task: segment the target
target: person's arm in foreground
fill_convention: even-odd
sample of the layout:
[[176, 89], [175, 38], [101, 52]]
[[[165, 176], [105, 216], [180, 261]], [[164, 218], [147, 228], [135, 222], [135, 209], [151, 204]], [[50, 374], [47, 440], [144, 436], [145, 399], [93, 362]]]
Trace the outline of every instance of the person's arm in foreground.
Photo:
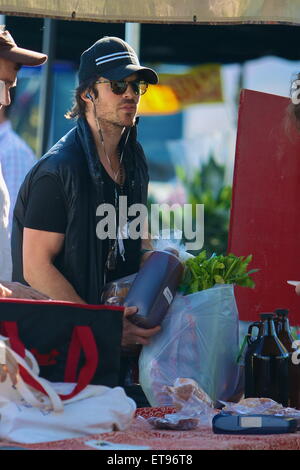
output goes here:
[[55, 300], [68, 301], [85, 304], [86, 303], [77, 293], [73, 287], [69, 282], [57, 269], [53, 264], [56, 257], [62, 249], [65, 237], [64, 234], [31, 229], [25, 227], [23, 238], [23, 271], [26, 282], [35, 289], [43, 292], [51, 298]]

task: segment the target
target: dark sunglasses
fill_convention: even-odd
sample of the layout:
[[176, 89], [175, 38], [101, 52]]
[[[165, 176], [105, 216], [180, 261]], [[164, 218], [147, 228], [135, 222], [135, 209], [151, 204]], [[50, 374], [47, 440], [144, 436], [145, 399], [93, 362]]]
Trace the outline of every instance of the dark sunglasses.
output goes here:
[[110, 83], [112, 92], [117, 95], [121, 95], [124, 94], [127, 89], [129, 84], [132, 88], [133, 92], [137, 95], [142, 95], [146, 93], [148, 87], [148, 83], [144, 81], [137, 80], [129, 81], [119, 80], [115, 81], [111, 80], [99, 80], [94, 83], [100, 84], [103, 83]]

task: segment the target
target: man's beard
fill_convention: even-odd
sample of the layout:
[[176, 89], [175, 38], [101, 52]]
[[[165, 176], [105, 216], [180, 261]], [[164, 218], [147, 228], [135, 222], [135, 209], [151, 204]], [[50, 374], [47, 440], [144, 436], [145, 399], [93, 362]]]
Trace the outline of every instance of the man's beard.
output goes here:
[[136, 121], [136, 114], [132, 117], [131, 122], [130, 124], [129, 124], [123, 121], [115, 119], [111, 119], [104, 117], [98, 117], [99, 122], [101, 125], [101, 122], [107, 126], [117, 127], [122, 129], [125, 127], [132, 127], [135, 125]]
[[[102, 121], [106, 125], [115, 126], [121, 128], [128, 127], [132, 127], [135, 125], [136, 119], [137, 110], [135, 108], [135, 113], [130, 112], [126, 113], [126, 111], [119, 109], [126, 105], [133, 106], [136, 108], [137, 104], [133, 99], [123, 99], [118, 105], [118, 107], [113, 114], [109, 114], [106, 116], [97, 116], [100, 123]], [[124, 114], [125, 117], [127, 113], [127, 117], [121, 118], [120, 113]], [[128, 123], [129, 119], [132, 122]], [[101, 101], [100, 104], [100, 110], [101, 108]]]

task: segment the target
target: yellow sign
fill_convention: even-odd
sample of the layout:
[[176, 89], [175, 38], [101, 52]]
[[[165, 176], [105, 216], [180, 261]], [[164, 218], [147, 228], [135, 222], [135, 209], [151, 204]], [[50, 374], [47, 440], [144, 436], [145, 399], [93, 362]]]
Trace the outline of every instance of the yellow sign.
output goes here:
[[182, 74], [160, 74], [159, 81], [159, 85], [150, 85], [146, 94], [141, 97], [139, 108], [139, 115], [169, 114], [176, 113], [188, 106], [199, 103], [208, 103], [223, 102], [221, 71], [221, 66], [217, 64], [206, 64], [208, 65], [199, 66], [192, 68], [189, 72]]

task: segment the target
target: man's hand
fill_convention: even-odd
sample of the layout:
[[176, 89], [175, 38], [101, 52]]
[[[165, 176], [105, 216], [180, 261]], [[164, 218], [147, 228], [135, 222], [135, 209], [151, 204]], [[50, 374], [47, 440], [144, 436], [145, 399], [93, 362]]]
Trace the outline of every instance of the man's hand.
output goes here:
[[49, 299], [49, 297], [38, 291], [30, 287], [17, 282], [4, 282], [2, 281], [0, 285], [0, 297], [19, 298], [28, 299], [41, 300], [45, 300]]
[[298, 286], [295, 287], [296, 294], [299, 295], [300, 295], [300, 283], [296, 285]]
[[124, 313], [123, 325], [123, 329], [122, 346], [137, 345], [135, 344], [144, 345], [148, 345], [152, 337], [160, 331], [161, 327], [159, 326], [149, 329], [140, 328], [129, 321], [127, 317], [136, 313], [137, 311], [137, 307], [126, 307]]

